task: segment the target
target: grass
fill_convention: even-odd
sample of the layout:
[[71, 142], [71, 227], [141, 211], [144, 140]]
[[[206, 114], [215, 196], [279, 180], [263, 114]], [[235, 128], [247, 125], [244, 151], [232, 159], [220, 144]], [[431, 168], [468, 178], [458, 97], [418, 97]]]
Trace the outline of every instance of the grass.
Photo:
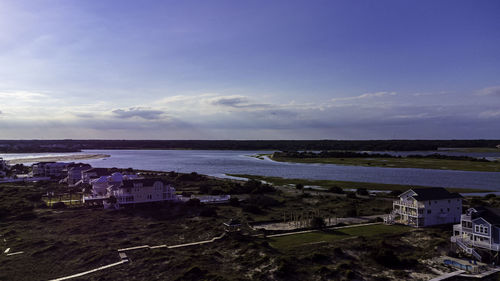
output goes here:
[[420, 158], [349, 158], [298, 158], [276, 157], [270, 157], [272, 160], [282, 162], [307, 163], [333, 164], [338, 165], [360, 166], [375, 167], [398, 168], [413, 168], [428, 169], [451, 170], [475, 171], [492, 172], [500, 172], [500, 161], [483, 162], [479, 161], [455, 160], [442, 159]]
[[472, 147], [470, 148], [451, 148], [448, 150], [447, 148], [447, 151], [468, 152], [475, 153], [487, 153], [494, 152], [499, 153], [500, 151], [500, 149], [498, 148], [479, 147]]
[[[300, 184], [307, 185], [320, 186], [326, 188], [337, 186], [346, 189], [366, 188], [368, 190], [398, 190], [403, 191], [412, 188], [430, 188], [426, 186], [387, 184], [377, 183], [355, 182], [345, 181], [323, 180], [296, 179], [276, 177], [271, 177], [243, 174], [227, 174], [230, 176], [240, 177], [245, 178], [265, 181], [274, 185], [282, 186]], [[450, 192], [470, 193], [493, 192], [493, 190], [466, 188], [446, 188]]]
[[317, 231], [308, 233], [284, 236], [271, 238], [270, 246], [280, 250], [287, 249], [307, 244], [322, 242], [335, 242], [342, 239], [351, 238], [357, 236], [371, 237], [376, 236], [379, 238], [386, 235], [400, 234], [411, 231], [412, 229], [406, 226], [392, 225], [391, 226], [378, 224], [380, 225], [374, 225], [354, 227], [335, 230]]

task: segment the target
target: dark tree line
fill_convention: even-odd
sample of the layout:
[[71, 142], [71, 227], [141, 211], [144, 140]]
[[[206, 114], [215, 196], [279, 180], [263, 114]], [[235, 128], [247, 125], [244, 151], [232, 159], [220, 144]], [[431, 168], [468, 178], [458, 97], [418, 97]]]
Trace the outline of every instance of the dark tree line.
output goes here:
[[403, 157], [404, 156], [398, 156], [385, 153], [368, 153], [364, 152], [344, 151], [326, 151], [316, 152], [304, 151], [300, 152], [296, 151], [278, 152], [273, 153], [273, 158], [340, 158], [417, 158], [434, 159], [457, 160], [469, 161], [490, 162], [490, 161], [484, 158], [478, 158], [466, 156], [452, 156], [435, 153], [428, 155], [418, 155], [414, 154]]
[[283, 151], [308, 150], [320, 151], [327, 150], [359, 150], [382, 151], [387, 150], [400, 151], [436, 150], [442, 147], [486, 147], [493, 148], [500, 144], [500, 140], [0, 140], [0, 153], [47, 152], [75, 152], [87, 149], [173, 149], [248, 150], [262, 150], [266, 149]]

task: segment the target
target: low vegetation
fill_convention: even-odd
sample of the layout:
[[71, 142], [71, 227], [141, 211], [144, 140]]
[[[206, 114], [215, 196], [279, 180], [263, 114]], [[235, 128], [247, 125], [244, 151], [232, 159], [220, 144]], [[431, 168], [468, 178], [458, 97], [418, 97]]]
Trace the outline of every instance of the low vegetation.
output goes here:
[[[329, 192], [311, 192], [304, 188], [304, 193], [294, 187], [302, 182], [294, 182], [290, 189], [261, 183], [258, 179], [246, 182], [217, 179], [196, 174], [142, 172], [154, 176], [160, 176], [174, 184], [179, 192], [200, 195], [211, 194], [216, 190], [233, 193], [233, 199], [227, 204], [205, 205], [194, 199], [184, 203], [167, 203], [117, 210], [89, 209], [79, 205], [59, 204], [55, 195], [50, 208], [45, 201], [47, 192], [68, 194], [66, 186], [48, 182], [0, 184], [0, 276], [0, 280], [47, 280], [77, 273], [119, 261], [117, 249], [142, 245], [171, 245], [208, 240], [224, 232], [223, 222], [236, 217], [242, 222], [242, 233], [231, 233], [213, 243], [190, 247], [173, 249], [138, 250], [126, 253], [132, 262], [110, 269], [93, 273], [79, 280], [354, 280], [402, 280], [417, 279], [415, 274], [421, 274], [421, 280], [428, 280], [432, 274], [423, 264], [422, 260], [444, 253], [449, 249], [450, 228], [415, 229], [401, 226], [374, 225], [332, 230], [323, 227], [327, 216], [344, 217], [387, 213], [391, 208], [391, 200], [347, 193], [353, 196]], [[311, 233], [279, 237], [267, 237], [247, 226], [261, 222], [281, 222], [284, 213], [313, 211], [316, 231]], [[9, 256], [2, 254], [5, 248], [11, 248], [11, 252], [24, 251], [21, 255]], [[498, 201], [495, 196], [485, 199], [493, 205]], [[365, 193], [361, 188], [358, 193]]]
[[392, 156], [388, 154], [374, 154], [351, 152], [324, 152], [320, 153], [302, 152], [277, 152], [269, 155], [272, 160], [283, 162], [310, 163], [345, 165], [358, 166], [396, 168], [410, 168], [429, 169], [452, 170], [495, 172], [500, 172], [500, 161], [492, 161], [464, 156], [449, 156], [438, 154], [424, 155], [410, 155], [406, 157]]

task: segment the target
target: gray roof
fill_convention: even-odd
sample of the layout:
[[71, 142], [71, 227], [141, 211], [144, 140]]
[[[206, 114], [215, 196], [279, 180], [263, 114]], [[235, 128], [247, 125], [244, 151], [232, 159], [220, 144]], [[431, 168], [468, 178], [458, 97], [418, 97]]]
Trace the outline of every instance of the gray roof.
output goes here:
[[129, 188], [134, 187], [134, 183], [142, 183], [144, 187], [145, 186], [153, 186], [155, 182], [159, 181], [163, 183], [163, 184], [167, 184], [160, 178], [146, 178], [144, 179], [139, 179], [123, 180], [123, 185], [120, 187], [125, 188]]
[[410, 190], [414, 191], [417, 195], [412, 196], [418, 201], [435, 200], [450, 199], [459, 198], [463, 198], [460, 194], [452, 192], [450, 192], [444, 188], [441, 188], [438, 187], [434, 188], [415, 188]]
[[500, 225], [500, 210], [495, 208], [485, 207], [481, 206], [479, 207], [475, 207], [473, 208], [477, 211], [473, 213], [472, 214], [472, 219], [481, 218], [485, 220], [489, 223], [495, 225]]

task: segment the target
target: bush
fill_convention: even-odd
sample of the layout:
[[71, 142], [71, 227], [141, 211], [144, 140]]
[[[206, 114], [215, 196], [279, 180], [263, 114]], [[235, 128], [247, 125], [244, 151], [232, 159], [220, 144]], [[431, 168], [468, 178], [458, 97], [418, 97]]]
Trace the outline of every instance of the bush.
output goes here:
[[263, 213], [261, 209], [258, 206], [254, 205], [244, 205], [242, 209], [243, 211], [255, 214], [259, 214]]
[[488, 199], [494, 198], [497, 196], [494, 194], [488, 194], [483, 198]]
[[390, 192], [389, 195], [393, 197], [395, 197], [399, 196], [402, 192], [401, 190], [394, 190]]
[[192, 193], [192, 192], [183, 191], [181, 194], [183, 197], [191, 197]]
[[64, 202], [57, 202], [53, 204], [52, 203], [52, 208], [55, 209], [62, 209], [66, 208], [66, 206]]
[[366, 188], [358, 188], [356, 192], [358, 195], [367, 196], [369, 195], [369, 193]]
[[238, 198], [234, 197], [232, 197], [231, 199], [230, 197], [229, 204], [231, 206], [232, 206], [236, 207], [240, 205], [240, 202]]
[[216, 209], [214, 208], [205, 208], [200, 212], [200, 216], [207, 217], [216, 217], [217, 215]]
[[317, 228], [321, 229], [325, 227], [327, 225], [322, 217], [313, 217], [311, 221], [311, 227], [313, 228]]
[[342, 194], [344, 193], [344, 191], [341, 187], [337, 186], [333, 186], [329, 188], [329, 192], [333, 193]]
[[346, 197], [352, 199], [353, 199], [357, 198], [355, 193], [353, 192], [347, 192]]
[[247, 201], [251, 204], [261, 207], [267, 208], [270, 207], [277, 206], [281, 203], [279, 201], [271, 197], [263, 195], [252, 195]]
[[193, 199], [189, 199], [186, 203], [185, 202], [186, 206], [195, 207], [202, 205], [201, 204], [200, 200], [196, 198], [191, 198]]

